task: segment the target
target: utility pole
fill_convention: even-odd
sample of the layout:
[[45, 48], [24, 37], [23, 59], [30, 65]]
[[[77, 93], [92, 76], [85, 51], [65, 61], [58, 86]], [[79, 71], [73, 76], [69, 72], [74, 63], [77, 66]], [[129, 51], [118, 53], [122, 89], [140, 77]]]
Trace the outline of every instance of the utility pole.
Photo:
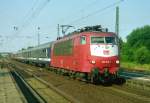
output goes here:
[[118, 38], [119, 38], [119, 7], [117, 5], [116, 10], [116, 20], [115, 31]]
[[116, 10], [116, 21], [115, 30], [117, 37], [118, 50], [118, 54], [120, 57], [120, 46], [119, 33], [119, 7], [117, 5]]
[[58, 23], [57, 30], [57, 39], [61, 38], [60, 37], [60, 35], [59, 31], [60, 31], [59, 27], [60, 27]]
[[38, 29], [38, 47], [40, 44], [40, 27], [36, 28]]

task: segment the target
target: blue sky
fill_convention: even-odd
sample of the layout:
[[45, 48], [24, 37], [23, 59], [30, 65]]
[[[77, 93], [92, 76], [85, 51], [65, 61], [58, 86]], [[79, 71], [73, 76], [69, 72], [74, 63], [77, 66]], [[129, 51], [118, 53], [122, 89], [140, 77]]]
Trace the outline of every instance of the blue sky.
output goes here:
[[[150, 12], [149, 14], [150, 8], [150, 0], [124, 0], [121, 3], [104, 10], [102, 9], [114, 3], [115, 3], [119, 1], [120, 0], [0, 0], [0, 52], [9, 52], [16, 51], [22, 48], [25, 48], [29, 46], [33, 46], [37, 45], [37, 35], [38, 31], [37, 28], [40, 27], [40, 43], [43, 43], [51, 41], [56, 40], [57, 34], [57, 24], [70, 24], [76, 27], [71, 29], [70, 30], [70, 31], [82, 27], [91, 25], [95, 25], [99, 24], [103, 26], [103, 27], [107, 27], [110, 31], [114, 32], [115, 30], [115, 7], [119, 5], [120, 11], [120, 37], [125, 38], [132, 30], [145, 25], [149, 25], [150, 23]], [[93, 15], [83, 19], [79, 21], [75, 21], [77, 20], [83, 17], [87, 17], [86, 16], [98, 10], [100, 10], [101, 11]], [[14, 26], [18, 28], [17, 30], [14, 30]]]

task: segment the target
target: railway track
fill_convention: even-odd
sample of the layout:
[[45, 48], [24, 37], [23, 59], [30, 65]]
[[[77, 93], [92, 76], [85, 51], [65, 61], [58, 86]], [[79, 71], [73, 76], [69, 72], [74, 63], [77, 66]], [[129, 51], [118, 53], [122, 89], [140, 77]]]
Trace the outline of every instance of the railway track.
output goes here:
[[15, 68], [11, 68], [12, 72], [13, 75], [15, 72], [15, 76], [17, 75], [18, 77], [22, 79], [23, 83], [24, 81], [25, 83], [28, 87], [29, 89], [30, 87], [33, 89], [29, 90], [33, 92], [31, 93], [35, 95], [35, 97], [39, 100], [34, 102], [32, 100], [29, 99], [33, 97], [31, 97], [29, 98], [28, 102], [31, 103], [80, 103], [78, 102], [77, 101], [72, 99], [71, 97], [66, 95], [65, 93], [61, 92], [56, 88], [53, 86], [47, 83], [35, 75], [28, 72], [29, 71], [24, 71], [24, 73], [20, 70], [14, 70], [17, 68], [13, 69]]
[[[0, 84], [1, 85], [0, 89], [1, 95], [0, 99], [0, 103], [45, 103], [45, 101], [31, 88], [17, 72], [13, 71], [11, 71], [9, 67], [7, 66], [9, 65], [1, 64], [0, 62], [0, 69], [1, 83], [3, 84]], [[6, 90], [3, 90], [4, 89]]]
[[[120, 101], [123, 103], [149, 103], [150, 101], [150, 92], [141, 90], [137, 90], [136, 88], [128, 88], [130, 87], [125, 85], [119, 86], [115, 85], [107, 87], [106, 87], [99, 85], [94, 85], [83, 82], [78, 81], [76, 80], [72, 80], [71, 78], [63, 76], [60, 76], [52, 72], [46, 70], [42, 68], [35, 67], [28, 65], [16, 62], [13, 61], [13, 62], [17, 68], [16, 69], [20, 74], [24, 75], [24, 78], [28, 78], [28, 75], [37, 77], [39, 79], [46, 84], [47, 84], [47, 86], [51, 85], [69, 96], [77, 102], [86, 103], [102, 103], [106, 102], [113, 103], [120, 103]], [[33, 83], [34, 85], [37, 83]], [[37, 91], [37, 88], [36, 89]], [[42, 95], [43, 97], [43, 94]]]
[[139, 80], [141, 80], [145, 81], [150, 82], [150, 75], [136, 72], [122, 71], [120, 75], [121, 76], [128, 78], [126, 79], [131, 79], [131, 78]]
[[31, 88], [24, 80], [17, 72], [13, 71], [11, 71], [12, 76], [17, 83], [25, 98], [26, 98], [26, 102], [29, 103], [45, 103], [45, 101]]
[[121, 71], [119, 74], [121, 77], [126, 78], [126, 84], [130, 86], [131, 88], [131, 86], [137, 88], [137, 89], [150, 90], [150, 75], [147, 73], [136, 72], [126, 71]]

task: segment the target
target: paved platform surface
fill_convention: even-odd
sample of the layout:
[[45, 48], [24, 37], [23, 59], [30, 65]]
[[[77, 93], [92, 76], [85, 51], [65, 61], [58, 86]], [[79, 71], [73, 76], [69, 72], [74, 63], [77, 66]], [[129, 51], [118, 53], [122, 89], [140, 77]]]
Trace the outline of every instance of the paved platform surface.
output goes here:
[[4, 68], [2, 70], [0, 67], [0, 103], [23, 103], [23, 102], [22, 98], [17, 89], [16, 86], [15, 82], [13, 81], [10, 74], [8, 70]]

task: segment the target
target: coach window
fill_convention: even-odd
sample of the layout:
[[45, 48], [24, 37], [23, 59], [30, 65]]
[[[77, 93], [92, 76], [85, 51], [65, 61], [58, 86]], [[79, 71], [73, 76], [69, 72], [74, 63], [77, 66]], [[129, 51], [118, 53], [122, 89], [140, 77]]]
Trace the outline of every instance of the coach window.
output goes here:
[[43, 52], [46, 52], [46, 49], [43, 49]]
[[81, 44], [86, 44], [86, 37], [85, 36], [81, 36], [80, 41]]

